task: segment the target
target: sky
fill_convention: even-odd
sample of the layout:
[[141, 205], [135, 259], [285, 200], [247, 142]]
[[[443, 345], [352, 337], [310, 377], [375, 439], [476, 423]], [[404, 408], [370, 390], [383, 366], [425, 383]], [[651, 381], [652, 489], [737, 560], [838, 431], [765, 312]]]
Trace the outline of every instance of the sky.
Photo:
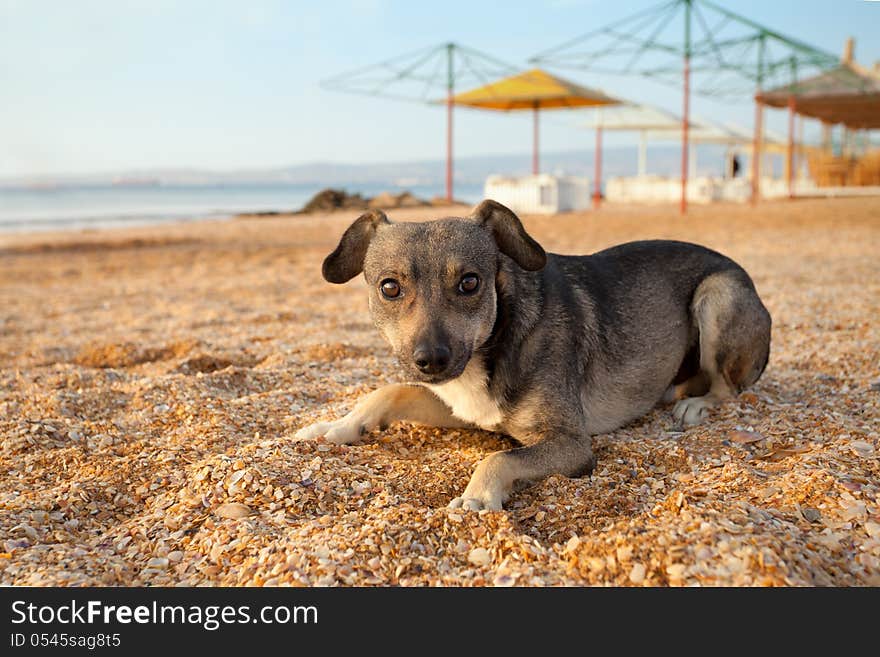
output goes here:
[[[657, 3], [661, 0], [611, 2], [600, 0], [465, 1], [349, 0], [294, 1], [268, 0], [0, 0], [0, 177], [93, 173], [158, 168], [244, 169], [321, 162], [362, 163], [441, 159], [445, 152], [445, 109], [441, 107], [329, 91], [320, 86], [320, 80], [421, 48], [453, 40], [524, 68], [529, 56]], [[868, 67], [880, 58], [880, 3], [857, 0], [715, 0], [741, 15], [838, 55], [847, 36], [856, 38], [856, 59]], [[528, 152], [531, 146], [531, 119], [525, 115], [459, 110], [455, 119], [455, 149], [458, 156]], [[680, 113], [680, 91], [636, 77], [553, 70], [564, 77], [634, 101], [649, 102]], [[542, 151], [591, 149], [594, 134], [567, 115], [546, 112], [541, 123]], [[723, 102], [695, 97], [691, 104], [696, 114], [751, 127], [754, 113], [749, 96]], [[782, 112], [768, 112], [769, 128], [783, 132], [786, 118]], [[635, 143], [635, 135], [610, 135], [609, 143]]]

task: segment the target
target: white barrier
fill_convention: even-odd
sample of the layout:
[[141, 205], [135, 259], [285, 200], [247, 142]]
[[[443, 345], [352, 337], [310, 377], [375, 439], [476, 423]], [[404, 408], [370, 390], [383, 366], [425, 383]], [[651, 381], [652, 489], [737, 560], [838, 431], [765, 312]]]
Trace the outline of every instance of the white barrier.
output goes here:
[[[590, 201], [589, 179], [542, 174], [537, 176], [513, 177], [494, 175], [487, 177], [484, 189], [485, 198], [494, 199], [519, 213], [544, 214], [587, 209]], [[675, 203], [681, 199], [681, 179], [650, 175], [638, 177], [616, 177], [608, 179], [605, 186], [605, 201], [621, 203]], [[698, 177], [687, 181], [687, 198], [690, 203], [706, 204], [718, 201], [744, 203], [751, 199], [751, 182], [746, 178], [729, 179], [710, 177]], [[818, 188], [812, 180], [801, 178], [794, 181], [794, 194], [800, 197], [874, 195], [880, 194], [880, 188]], [[786, 179], [762, 177], [760, 194], [763, 199], [779, 199], [788, 197], [788, 185]]]
[[495, 200], [517, 213], [532, 214], [545, 214], [586, 209], [589, 204], [589, 180], [585, 178], [541, 174], [522, 177], [509, 177], [498, 175], [490, 175], [485, 182], [484, 191], [485, 198]]
[[[605, 192], [605, 199], [612, 202], [635, 203], [662, 203], [679, 201], [681, 194], [681, 180], [677, 179], [657, 176], [641, 176], [643, 177], [612, 178], [607, 181]], [[750, 198], [751, 188], [749, 181], [744, 178], [726, 179], [707, 177], [701, 177], [687, 180], [687, 200], [692, 203], [709, 203], [717, 201], [746, 202]]]

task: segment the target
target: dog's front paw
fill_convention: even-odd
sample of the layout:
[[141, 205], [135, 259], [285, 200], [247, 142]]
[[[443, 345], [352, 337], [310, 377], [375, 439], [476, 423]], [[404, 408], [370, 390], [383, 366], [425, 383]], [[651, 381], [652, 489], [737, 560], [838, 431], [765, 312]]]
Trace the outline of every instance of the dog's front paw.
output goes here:
[[714, 400], [703, 397], [691, 397], [680, 400], [676, 403], [673, 409], [673, 416], [675, 419], [677, 428], [682, 428], [698, 424], [708, 417], [710, 409], [715, 405]]
[[469, 497], [466, 495], [462, 495], [451, 500], [447, 507], [451, 509], [461, 509], [473, 511], [478, 511], [485, 510], [496, 511], [502, 509], [502, 500], [500, 496], [489, 495], [480, 497]]
[[502, 454], [498, 453], [487, 458], [478, 465], [467, 487], [462, 495], [453, 499], [449, 504], [449, 508], [470, 510], [475, 511], [486, 510], [495, 511], [500, 510], [509, 493], [503, 482], [504, 478], [499, 476], [499, 467], [503, 462]]
[[350, 414], [340, 419], [330, 422], [318, 422], [300, 429], [294, 435], [294, 441], [313, 440], [322, 436], [328, 441], [340, 445], [353, 443], [360, 439], [366, 432], [366, 428], [355, 417]]

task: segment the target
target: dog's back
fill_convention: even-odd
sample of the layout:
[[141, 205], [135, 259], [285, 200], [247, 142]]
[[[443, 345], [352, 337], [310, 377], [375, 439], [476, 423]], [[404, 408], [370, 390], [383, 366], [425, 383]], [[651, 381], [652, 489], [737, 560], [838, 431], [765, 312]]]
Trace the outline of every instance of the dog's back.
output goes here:
[[[694, 312], [694, 300], [701, 285], [708, 280], [720, 281], [730, 306], [747, 306], [756, 315], [767, 314], [763, 307], [752, 308], [757, 297], [750, 276], [733, 260], [708, 248], [684, 242], [655, 240], [626, 243], [585, 257], [548, 254], [547, 266], [538, 274], [517, 271], [519, 278], [541, 278], [540, 322], [535, 323], [530, 340], [543, 345], [530, 353], [541, 353], [540, 377], [530, 363], [504, 370], [531, 373], [521, 382], [504, 382], [508, 389], [537, 386], [546, 390], [578, 387], [590, 434], [609, 431], [644, 414], [662, 398], [669, 386], [696, 375], [700, 368], [700, 327]], [[761, 370], [766, 362], [766, 352], [751, 359], [761, 361]]]

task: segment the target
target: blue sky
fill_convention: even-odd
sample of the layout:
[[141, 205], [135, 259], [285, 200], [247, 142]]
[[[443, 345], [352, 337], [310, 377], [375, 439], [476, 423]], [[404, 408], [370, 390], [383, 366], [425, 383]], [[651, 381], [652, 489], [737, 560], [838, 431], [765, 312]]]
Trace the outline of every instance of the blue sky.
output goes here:
[[[454, 40], [520, 66], [532, 54], [660, 1], [549, 0], [542, 2], [327, 0], [316, 2], [192, 0], [0, 0], [0, 176], [96, 172], [158, 167], [250, 168], [320, 161], [370, 162], [442, 158], [445, 146], [444, 109], [325, 91], [317, 83], [330, 76], [433, 44]], [[855, 0], [716, 0], [742, 15], [837, 54], [847, 36], [856, 37], [856, 59], [867, 66], [880, 59], [880, 3]], [[530, 148], [531, 128], [529, 117], [463, 110], [456, 118], [456, 153], [462, 155], [527, 152]], [[680, 111], [680, 92], [636, 78], [596, 76], [586, 72], [557, 70], [561, 75], [619, 96]], [[547, 115], [542, 124], [542, 150], [563, 150], [592, 147], [593, 132], [572, 126], [572, 118]], [[748, 97], [733, 103], [694, 98], [693, 107], [697, 114], [750, 126], [754, 115]], [[782, 130], [785, 116], [775, 111], [769, 118], [770, 127]], [[635, 136], [610, 136], [610, 143], [634, 142]]]

